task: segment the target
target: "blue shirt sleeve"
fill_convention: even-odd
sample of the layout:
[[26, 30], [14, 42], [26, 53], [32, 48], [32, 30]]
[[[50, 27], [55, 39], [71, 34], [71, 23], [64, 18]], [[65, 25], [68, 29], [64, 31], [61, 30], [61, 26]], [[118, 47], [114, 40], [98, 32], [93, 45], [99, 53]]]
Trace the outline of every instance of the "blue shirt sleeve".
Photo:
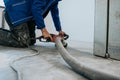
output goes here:
[[54, 24], [55, 27], [57, 31], [58, 31], [62, 30], [61, 26], [60, 17], [59, 19], [59, 14], [58, 3], [54, 5], [51, 9], [51, 13]]
[[42, 12], [43, 12], [42, 8], [43, 8], [45, 4], [45, 0], [33, 0], [32, 11], [33, 16], [36, 23], [38, 29], [41, 29], [45, 27], [44, 18], [43, 20]]

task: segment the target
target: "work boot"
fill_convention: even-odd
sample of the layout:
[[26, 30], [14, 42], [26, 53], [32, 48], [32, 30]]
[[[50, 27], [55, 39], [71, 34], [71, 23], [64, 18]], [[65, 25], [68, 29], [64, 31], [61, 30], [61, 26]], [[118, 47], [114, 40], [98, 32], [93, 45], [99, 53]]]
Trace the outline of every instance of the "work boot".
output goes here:
[[14, 35], [13, 33], [12, 35], [12, 32], [8, 30], [2, 29], [0, 27], [0, 45], [5, 46], [14, 47], [18, 47], [19, 45], [19, 43], [17, 39]]

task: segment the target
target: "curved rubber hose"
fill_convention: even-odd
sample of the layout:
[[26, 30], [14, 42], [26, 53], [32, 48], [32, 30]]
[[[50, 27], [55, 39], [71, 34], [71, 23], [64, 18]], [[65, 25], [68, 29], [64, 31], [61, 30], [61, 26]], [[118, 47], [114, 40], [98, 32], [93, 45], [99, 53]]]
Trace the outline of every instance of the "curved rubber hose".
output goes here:
[[23, 59], [30, 57], [38, 56], [40, 53], [37, 49], [31, 48], [33, 47], [28, 46], [28, 50], [29, 49], [35, 52], [35, 54], [24, 56], [21, 57], [11, 61], [9, 64], [10, 67], [17, 73], [18, 79], [19, 80], [23, 80], [23, 74], [22, 76], [23, 72], [22, 74], [21, 71], [14, 66], [14, 63]]
[[78, 62], [78, 60], [77, 60], [72, 56], [70, 55], [68, 51], [64, 48], [61, 42], [61, 38], [59, 37], [57, 37], [56, 42], [55, 42], [58, 49], [61, 55], [68, 65], [71, 66], [72, 69], [77, 72], [81, 74], [90, 79], [95, 80], [120, 80], [120, 77], [115, 76], [101, 72], [96, 70], [84, 65], [83, 64]]

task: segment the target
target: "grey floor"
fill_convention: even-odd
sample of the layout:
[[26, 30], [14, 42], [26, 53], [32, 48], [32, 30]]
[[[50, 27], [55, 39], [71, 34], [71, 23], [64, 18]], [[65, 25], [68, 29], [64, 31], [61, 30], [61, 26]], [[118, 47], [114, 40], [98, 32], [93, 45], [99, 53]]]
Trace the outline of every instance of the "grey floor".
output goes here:
[[[16, 48], [4, 47], [0, 46], [0, 80], [88, 80], [87, 78], [73, 71], [69, 65], [64, 61], [57, 49], [54, 45], [53, 43], [43, 43], [37, 42], [37, 44], [31, 48], [37, 49], [39, 52], [40, 53], [34, 52], [34, 51], [27, 48]], [[107, 59], [99, 57], [93, 56], [93, 44], [89, 43], [77, 42], [77, 43], [73, 41], [68, 41], [69, 46], [67, 49], [70, 54], [77, 59], [79, 63], [86, 66], [101, 72], [112, 75], [113, 76], [119, 77], [120, 75], [120, 61], [113, 60], [111, 59]]]
[[[71, 69], [64, 61], [60, 55], [58, 51], [54, 45], [54, 44], [44, 43], [40, 44], [39, 43], [34, 46], [35, 49], [39, 50], [40, 53], [37, 53], [31, 50], [26, 48], [24, 49], [20, 48], [16, 48], [4, 47], [0, 46], [0, 76], [0, 80], [87, 80], [87, 79], [79, 74], [78, 74]], [[74, 50], [73, 51], [74, 53]]]

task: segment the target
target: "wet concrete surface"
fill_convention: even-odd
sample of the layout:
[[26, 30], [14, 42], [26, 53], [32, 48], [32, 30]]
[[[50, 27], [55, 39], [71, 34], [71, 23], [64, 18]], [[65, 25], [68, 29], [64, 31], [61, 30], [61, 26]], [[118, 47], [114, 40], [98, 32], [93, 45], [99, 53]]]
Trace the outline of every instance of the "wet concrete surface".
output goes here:
[[[54, 44], [48, 43], [37, 43], [33, 48], [37, 49], [41, 53], [37, 53], [27, 48], [18, 48], [2, 47], [1, 45], [0, 50], [0, 80], [88, 80], [87, 78], [82, 76], [82, 75], [75, 72], [71, 69], [71, 68], [64, 60], [61, 56]], [[81, 46], [82, 46], [82, 44], [76, 47], [75, 46], [75, 45], [73, 46], [69, 43], [70, 44], [67, 50], [78, 62], [86, 67], [89, 67], [97, 71], [98, 71], [118, 77], [120, 76], [120, 61], [113, 60], [111, 59], [107, 59], [95, 56], [92, 53], [92, 49], [93, 48], [84, 45], [82, 49], [78, 47]], [[86, 46], [88, 47], [85, 49]], [[11, 63], [13, 64], [10, 64]]]
[[[42, 44], [38, 44], [32, 47], [36, 48], [35, 49], [39, 50], [40, 53], [39, 54], [29, 49], [25, 48], [18, 48], [2, 47], [1, 45], [0, 50], [0, 80], [89, 80], [87, 79], [79, 74], [78, 74], [71, 69], [62, 58], [59, 53], [54, 44], [46, 44], [40, 45]], [[73, 53], [75, 51], [74, 49]]]

